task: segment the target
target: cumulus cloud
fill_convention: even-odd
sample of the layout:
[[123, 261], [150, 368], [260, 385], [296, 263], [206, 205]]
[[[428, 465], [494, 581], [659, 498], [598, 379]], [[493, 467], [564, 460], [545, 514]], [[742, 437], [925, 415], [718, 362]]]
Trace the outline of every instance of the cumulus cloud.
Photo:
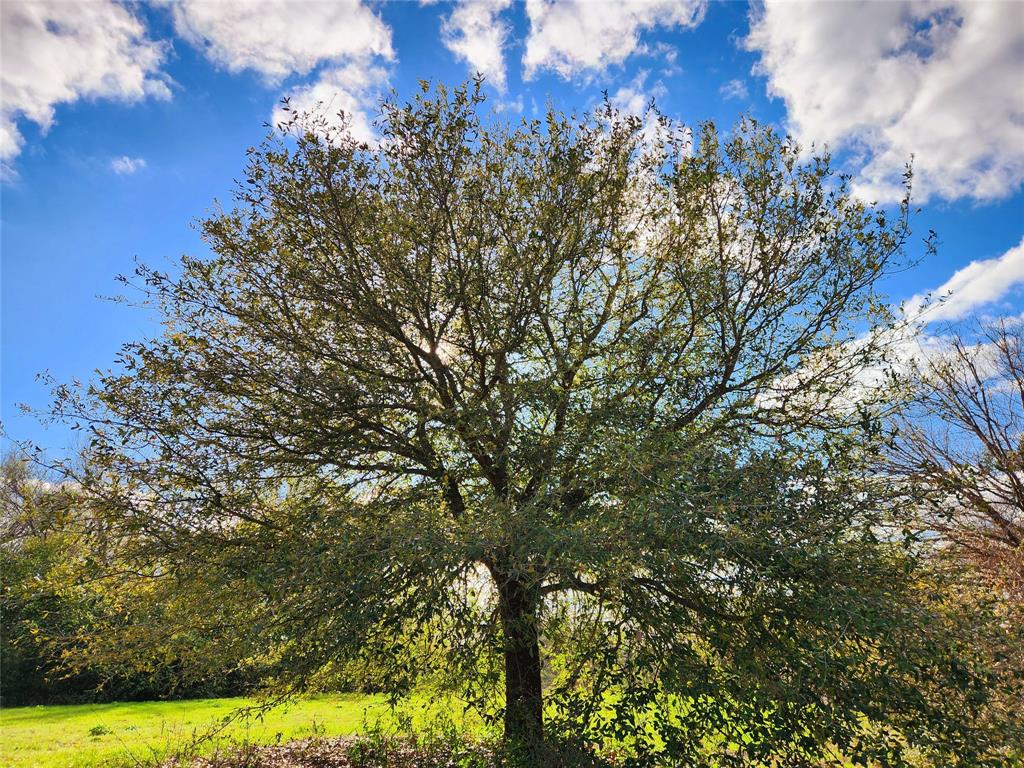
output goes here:
[[933, 195], [949, 200], [966, 197], [984, 201], [1010, 195], [1024, 179], [1024, 89], [1019, 84], [1024, 65], [1024, 18], [1017, 3], [903, 0], [881, 3], [802, 3], [767, 0], [752, 18], [747, 47], [760, 53], [758, 72], [768, 77], [768, 93], [785, 101], [792, 130], [803, 139], [854, 150], [859, 195], [887, 203], [902, 196], [901, 172], [913, 153], [916, 196], [922, 201]]
[[622, 64], [631, 54], [642, 51], [640, 33], [657, 27], [694, 27], [702, 20], [706, 6], [705, 0], [649, 0], [645, 3], [634, 0], [620, 0], [616, 2], [589, 2], [585, 0], [527, 0], [526, 9], [530, 24], [523, 61], [526, 79], [533, 78], [540, 70], [551, 69], [566, 79], [584, 71], [601, 72], [613, 65]]
[[[332, 125], [339, 125], [341, 121], [340, 113], [344, 113], [351, 135], [358, 140], [373, 143], [377, 138], [370, 114], [387, 79], [387, 72], [381, 67], [369, 65], [363, 62], [354, 62], [344, 66], [325, 70], [314, 84], [296, 87], [289, 94], [290, 107], [294, 112], [307, 113], [323, 117]], [[274, 112], [273, 119], [275, 124], [286, 121], [290, 116], [279, 106]]]
[[[171, 5], [175, 27], [179, 34], [204, 51], [208, 58], [233, 72], [249, 70], [259, 73], [269, 82], [275, 83], [290, 75], [304, 75], [319, 69], [314, 82], [293, 88], [288, 94], [292, 109], [299, 112], [319, 113], [336, 123], [339, 111], [346, 113], [353, 136], [371, 142], [374, 136], [370, 114], [382, 88], [388, 81], [388, 70], [380, 64], [394, 59], [390, 27], [361, 0], [342, 2], [310, 2], [306, 0], [181, 0]], [[272, 115], [275, 123], [283, 121], [287, 116], [279, 106]]]
[[25, 141], [18, 127], [18, 120], [28, 120], [46, 131], [55, 123], [55, 106], [83, 99], [109, 99], [133, 101], [148, 97], [170, 98], [167, 79], [158, 71], [165, 57], [165, 45], [147, 39], [143, 24], [125, 7], [109, 0], [81, 3], [35, 0], [31, 2], [5, 1], [0, 4], [0, 28], [2, 32], [2, 65], [0, 69], [0, 90], [3, 99], [0, 111], [0, 160], [9, 174], [8, 163], [20, 153]]
[[146, 163], [144, 159], [140, 157], [133, 158], [128, 156], [122, 156], [116, 158], [111, 161], [111, 168], [117, 175], [130, 175], [146, 167]]
[[473, 73], [482, 73], [490, 84], [503, 93], [506, 86], [505, 62], [503, 48], [511, 27], [500, 18], [500, 14], [511, 5], [511, 0], [461, 0], [442, 24], [442, 42], [461, 60], [466, 61]]
[[981, 308], [1001, 300], [1015, 289], [1024, 286], [1024, 237], [1021, 242], [1000, 256], [990, 259], [974, 261], [956, 272], [942, 285], [930, 293], [932, 301], [927, 300], [928, 294], [918, 294], [906, 302], [906, 314], [912, 318], [920, 317], [928, 322], [961, 320]]
[[272, 82], [291, 74], [306, 74], [323, 62], [374, 57], [393, 58], [390, 28], [372, 11], [360, 2], [296, 2], [292, 0], [223, 0], [215, 3], [208, 0], [182, 0], [171, 5], [174, 24], [178, 34], [203, 50], [208, 58], [234, 72], [249, 69], [260, 73]]

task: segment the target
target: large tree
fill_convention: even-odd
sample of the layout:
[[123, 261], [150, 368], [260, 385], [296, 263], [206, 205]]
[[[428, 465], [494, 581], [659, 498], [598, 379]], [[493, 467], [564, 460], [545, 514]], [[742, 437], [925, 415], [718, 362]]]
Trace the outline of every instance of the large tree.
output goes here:
[[506, 738], [535, 757], [545, 729], [624, 739], [636, 750], [694, 763], [809, 764], [836, 750], [898, 762], [908, 746], [978, 755], [969, 720], [948, 716], [951, 706], [968, 713], [984, 699], [983, 673], [964, 663], [947, 615], [921, 595], [914, 545], [862, 470], [875, 433], [868, 390], [851, 399], [860, 371], [882, 354], [871, 331], [888, 321], [877, 283], [900, 262], [908, 233], [906, 204], [891, 217], [852, 198], [825, 158], [805, 158], [791, 141], [749, 120], [725, 138], [708, 124], [695, 137], [666, 120], [642, 122], [611, 110], [507, 125], [485, 116], [479, 89], [465, 86], [382, 106], [379, 143], [369, 146], [323, 121], [298, 116], [251, 153], [233, 210], [215, 212], [199, 224], [211, 255], [185, 258], [171, 274], [140, 267], [143, 293], [165, 320], [161, 336], [125, 346], [119, 366], [86, 390], [58, 388], [57, 414], [88, 427], [92, 437], [80, 486], [94, 501], [116, 588], [160, 603], [169, 643], [177, 625], [206, 633], [217, 653], [272, 657], [283, 682], [300, 686], [327, 664], [374, 663], [382, 684], [401, 688], [441, 660], [460, 692], [486, 704], [498, 684]]

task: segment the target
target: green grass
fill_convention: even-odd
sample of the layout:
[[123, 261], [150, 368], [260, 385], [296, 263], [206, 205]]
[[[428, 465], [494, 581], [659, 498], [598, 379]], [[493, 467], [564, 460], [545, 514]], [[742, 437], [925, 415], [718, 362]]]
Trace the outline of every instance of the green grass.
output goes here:
[[[250, 699], [231, 698], [180, 701], [25, 707], [0, 710], [0, 765], [4, 768], [96, 768], [100, 766], [138, 765], [161, 755], [171, 754], [196, 736], [209, 732], [239, 708], [257, 703]], [[279, 736], [284, 741], [320, 734], [328, 736], [353, 734], [388, 714], [387, 705], [381, 697], [354, 695], [330, 695], [302, 699], [263, 713], [263, 717], [233, 722], [202, 748], [208, 752], [229, 741], [274, 742]]]

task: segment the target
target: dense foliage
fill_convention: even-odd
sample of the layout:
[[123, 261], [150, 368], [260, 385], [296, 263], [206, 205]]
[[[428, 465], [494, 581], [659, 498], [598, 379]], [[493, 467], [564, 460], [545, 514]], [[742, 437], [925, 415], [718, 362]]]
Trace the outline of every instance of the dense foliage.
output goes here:
[[69, 656], [83, 656], [79, 641], [100, 627], [126, 624], [130, 620], [123, 608], [101, 590], [76, 588], [75, 582], [81, 575], [87, 550], [80, 538], [82, 527], [74, 489], [44, 478], [30, 462], [10, 454], [0, 462], [0, 701], [4, 707], [40, 704], [160, 699], [232, 694], [250, 690], [257, 681], [224, 667], [203, 679], [184, 680], [173, 659], [163, 658], [160, 664], [147, 666], [142, 658], [126, 663], [111, 659], [66, 663]]
[[623, 743], [634, 761], [704, 765], [818, 765], [839, 755], [903, 766], [915, 752], [954, 766], [1006, 762], [997, 723], [973, 718], [988, 702], [993, 678], [970, 644], [972, 629], [930, 580], [908, 514], [865, 469], [877, 445], [876, 400], [862, 371], [879, 362], [888, 315], [877, 284], [903, 261], [908, 205], [893, 217], [853, 199], [824, 157], [806, 159], [791, 141], [749, 120], [725, 137], [708, 124], [695, 136], [666, 120], [645, 122], [613, 111], [504, 125], [484, 115], [480, 90], [426, 90], [410, 104], [383, 105], [380, 144], [368, 146], [314, 118], [298, 117], [252, 152], [234, 210], [215, 213], [200, 224], [212, 256], [184, 259], [173, 275], [140, 268], [144, 296], [165, 318], [162, 336], [124, 346], [119, 366], [87, 390], [59, 387], [55, 414], [87, 428], [91, 440], [78, 482], [94, 516], [93, 563], [122, 604], [152, 607], [140, 622], [92, 637], [92, 653], [127, 659], [163, 648], [193, 671], [257, 658], [282, 686], [301, 689], [329, 669], [366, 664], [387, 688], [402, 691], [428, 674], [502, 720], [507, 740], [536, 765], [545, 734]]

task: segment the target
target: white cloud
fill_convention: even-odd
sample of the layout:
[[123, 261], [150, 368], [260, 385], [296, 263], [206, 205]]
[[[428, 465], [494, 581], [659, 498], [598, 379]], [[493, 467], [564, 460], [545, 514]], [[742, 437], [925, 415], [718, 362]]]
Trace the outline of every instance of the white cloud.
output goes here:
[[507, 85], [503, 47], [511, 27], [500, 19], [500, 14], [511, 5], [511, 0], [462, 0], [442, 23], [442, 42], [460, 59], [467, 62], [473, 73], [479, 72], [486, 76], [487, 82], [503, 93]]
[[514, 99], [500, 99], [494, 102], [494, 110], [499, 113], [504, 112], [512, 112], [520, 114], [524, 111], [524, 101], [523, 96], [520, 92]]
[[146, 161], [140, 157], [134, 158], [127, 156], [122, 156], [112, 160], [110, 165], [112, 170], [119, 175], [130, 175], [146, 167]]
[[656, 102], [665, 96], [667, 91], [660, 79], [649, 86], [645, 83], [649, 74], [646, 70], [640, 70], [630, 82], [608, 95], [608, 100], [613, 107], [623, 114], [640, 118], [641, 122], [640, 139], [645, 148], [652, 150], [660, 147], [668, 150], [670, 144], [687, 156], [692, 151], [692, 134], [689, 128], [682, 124], [664, 120]]
[[[290, 107], [294, 112], [308, 113], [326, 118], [330, 125], [340, 125], [339, 112], [343, 112], [349, 120], [349, 129], [353, 138], [373, 144], [377, 138], [370, 116], [380, 94], [381, 88], [387, 80], [387, 73], [383, 68], [360, 62], [353, 62], [342, 67], [325, 70], [314, 84], [294, 88], [289, 95]], [[274, 111], [273, 120], [275, 124], [286, 121], [290, 116], [279, 107]]]
[[662, 77], [674, 77], [682, 74], [683, 70], [678, 64], [678, 49], [665, 42], [659, 42], [651, 46], [645, 46], [642, 52], [664, 59], [664, 67], [661, 71]]
[[665, 95], [666, 91], [663, 85], [659, 82], [649, 89], [644, 85], [648, 74], [647, 70], [640, 70], [630, 82], [609, 95], [609, 99], [613, 106], [625, 113], [638, 116], [642, 116], [646, 114], [652, 99], [660, 98]]
[[1024, 179], [1024, 90], [1019, 83], [1024, 66], [1024, 18], [1019, 3], [903, 0], [873, 3], [799, 3], [768, 0], [754, 16], [746, 46], [762, 54], [757, 71], [767, 76], [769, 93], [785, 100], [792, 130], [806, 142], [826, 142], [855, 150], [859, 169], [857, 190], [862, 196], [888, 202], [902, 196], [900, 176], [911, 153], [915, 156], [915, 195], [922, 201], [929, 197], [991, 199], [1011, 194]]
[[1024, 285], [1024, 237], [1021, 242], [998, 257], [972, 262], [956, 272], [941, 286], [931, 292], [932, 302], [928, 302], [926, 294], [917, 294], [905, 303], [906, 313], [909, 318], [920, 318], [930, 322], [963, 319], [978, 309], [999, 301], [1017, 287]]
[[745, 100], [749, 97], [746, 83], [740, 79], [732, 79], [722, 85], [719, 89], [719, 94], [726, 100]]
[[543, 69], [551, 69], [566, 79], [586, 70], [600, 72], [613, 65], [622, 64], [631, 54], [642, 51], [639, 33], [657, 27], [694, 27], [702, 20], [706, 5], [705, 0], [649, 0], [645, 3], [634, 0], [618, 0], [610, 2], [527, 0], [526, 7], [530, 28], [523, 60], [526, 78], [530, 79]]
[[142, 23], [124, 6], [107, 0], [88, 2], [15, 2], [4, 0], [0, 5], [0, 27], [2, 31], [2, 65], [0, 69], [0, 92], [3, 98], [0, 113], [0, 158], [9, 174], [8, 163], [20, 153], [25, 141], [17, 125], [19, 119], [30, 120], [46, 132], [55, 121], [55, 106], [84, 99], [140, 100], [147, 97], [170, 98], [166, 78], [158, 72], [165, 55], [165, 45], [147, 39]]
[[249, 69], [260, 73], [273, 82], [291, 74], [306, 74], [322, 63], [374, 57], [393, 58], [390, 28], [372, 11], [360, 2], [310, 2], [291, 0], [182, 0], [171, 5], [175, 27], [179, 34], [204, 51], [207, 57], [234, 72]]
[[[870, 343], [885, 351], [885, 360], [874, 363], [859, 371], [851, 391], [854, 400], [887, 385], [891, 375], [904, 376], [916, 366], [926, 366], [950, 357], [954, 336], [935, 333], [932, 323], [961, 321], [1003, 299], [1016, 288], [1024, 285], [1024, 239], [999, 257], [972, 262], [956, 272], [944, 283], [933, 291], [917, 294], [904, 302], [902, 316], [894, 307], [894, 326], [859, 337], [852, 345], [852, 349], [857, 350]], [[1023, 316], [1004, 315], [1006, 307], [998, 307], [999, 321], [1015, 325]], [[979, 347], [979, 360], [995, 360], [990, 354], [994, 348], [990, 345], [983, 356]]]
[[[314, 82], [293, 88], [288, 94], [293, 111], [317, 113], [338, 125], [338, 111], [346, 112], [353, 137], [372, 142], [375, 137], [370, 114], [388, 78], [388, 71], [379, 62], [394, 60], [390, 27], [360, 0], [312, 2], [308, 0], [182, 0], [171, 5], [175, 26], [179, 34], [203, 50], [208, 58], [232, 71], [250, 70], [260, 73], [270, 82], [277, 82], [290, 75], [305, 75], [321, 67]], [[271, 117], [275, 125], [288, 117], [279, 106]]]

